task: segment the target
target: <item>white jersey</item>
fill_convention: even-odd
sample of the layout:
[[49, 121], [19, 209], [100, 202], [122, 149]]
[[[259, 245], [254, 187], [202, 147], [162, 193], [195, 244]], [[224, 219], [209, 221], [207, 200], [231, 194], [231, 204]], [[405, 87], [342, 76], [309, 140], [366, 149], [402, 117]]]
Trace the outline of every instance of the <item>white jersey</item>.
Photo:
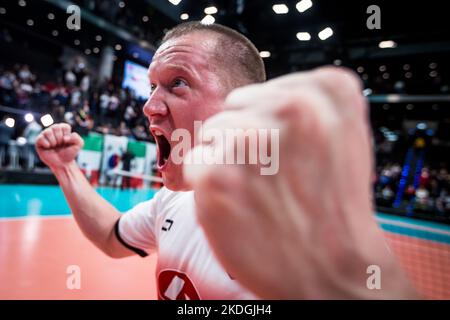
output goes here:
[[123, 215], [116, 226], [116, 233], [119, 240], [126, 246], [142, 256], [155, 252], [158, 254], [158, 260], [156, 274], [159, 299], [177, 300], [198, 299], [256, 299], [254, 295], [245, 289], [226, 272], [215, 257], [202, 229], [198, 223], [195, 214], [194, 192], [174, 192], [163, 187], [151, 200], [139, 204]]

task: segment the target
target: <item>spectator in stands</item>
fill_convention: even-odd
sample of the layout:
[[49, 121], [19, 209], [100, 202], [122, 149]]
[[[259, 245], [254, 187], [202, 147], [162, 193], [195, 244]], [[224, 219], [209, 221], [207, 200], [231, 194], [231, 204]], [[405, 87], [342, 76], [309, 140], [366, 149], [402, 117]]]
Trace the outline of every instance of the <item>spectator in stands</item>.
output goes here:
[[66, 110], [64, 106], [58, 106], [54, 108], [52, 113], [53, 117], [55, 123], [57, 123], [65, 121], [65, 114]]
[[115, 128], [119, 123], [118, 122], [118, 112], [120, 104], [120, 101], [117, 95], [115, 94], [113, 94], [110, 98], [108, 109], [108, 118], [109, 120]]
[[416, 191], [415, 194], [416, 203], [422, 208], [424, 208], [428, 205], [429, 197], [429, 193], [427, 189], [423, 186], [419, 186]]
[[[128, 150], [124, 152], [122, 156], [122, 170], [129, 172], [131, 171], [131, 163], [134, 158], [134, 155]], [[126, 176], [123, 176], [122, 179], [121, 190], [126, 189], [131, 187], [130, 181], [130, 177]]]
[[140, 125], [137, 125], [132, 131], [134, 137], [138, 140], [144, 140], [148, 138], [148, 136], [145, 130], [144, 126]]
[[129, 104], [128, 104], [125, 110], [124, 117], [125, 122], [128, 127], [131, 128], [134, 126], [134, 123], [137, 116], [137, 114], [134, 107], [136, 103], [133, 101]]
[[443, 189], [440, 194], [438, 198], [436, 200], [436, 207], [438, 212], [440, 213], [447, 214], [448, 217], [450, 217], [450, 195], [447, 189]]
[[61, 105], [66, 106], [68, 102], [68, 94], [65, 88], [61, 86], [55, 90], [53, 99], [59, 103]]
[[121, 136], [132, 137], [130, 129], [129, 129], [124, 121], [123, 120], [120, 124], [117, 134]]
[[94, 122], [90, 114], [90, 109], [87, 99], [84, 103], [82, 108], [76, 113], [75, 118], [76, 125], [75, 127], [75, 131], [79, 133], [81, 135], [87, 135], [88, 133], [93, 127]]
[[27, 141], [26, 148], [27, 169], [30, 170], [34, 168], [36, 163], [38, 159], [35, 148], [35, 145], [37, 137], [42, 130], [42, 128], [34, 119], [32, 122], [28, 124], [23, 133], [23, 135]]
[[0, 166], [1, 168], [6, 161], [6, 156], [8, 148], [9, 141], [10, 141], [12, 136], [14, 133], [14, 128], [7, 126], [5, 122], [8, 117], [5, 115], [0, 123]]
[[414, 186], [414, 185], [411, 184], [406, 187], [404, 196], [405, 200], [410, 201], [416, 194], [416, 190]]
[[72, 70], [67, 70], [64, 76], [65, 84], [69, 86], [75, 86], [76, 82], [76, 77]]
[[14, 74], [14, 73], [7, 71], [0, 76], [0, 100], [1, 104], [7, 105], [10, 106], [14, 106], [15, 104], [15, 99], [14, 86], [16, 82], [16, 78]]
[[21, 81], [26, 82], [31, 82], [35, 77], [30, 71], [29, 66], [25, 64], [21, 66], [18, 72], [18, 76]]
[[100, 121], [102, 124], [106, 122], [109, 108], [110, 101], [111, 97], [108, 91], [105, 90], [100, 96], [99, 100], [100, 114]]
[[72, 110], [75, 110], [79, 108], [81, 104], [82, 93], [81, 92], [77, 87], [75, 87], [71, 94], [70, 99], [70, 106]]
[[430, 178], [429, 169], [427, 167], [423, 167], [425, 168], [422, 168], [419, 182], [420, 185], [426, 187], [428, 186], [430, 182]]

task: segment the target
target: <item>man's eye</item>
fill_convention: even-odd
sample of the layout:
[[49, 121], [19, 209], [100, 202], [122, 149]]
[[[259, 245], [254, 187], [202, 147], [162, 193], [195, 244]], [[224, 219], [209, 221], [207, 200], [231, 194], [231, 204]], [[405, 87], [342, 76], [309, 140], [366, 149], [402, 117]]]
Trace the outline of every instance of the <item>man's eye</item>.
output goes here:
[[150, 90], [150, 94], [156, 89], [156, 85], [152, 84], [151, 83]]
[[185, 80], [178, 78], [174, 80], [172, 84], [172, 87], [180, 87], [187, 86], [187, 82]]

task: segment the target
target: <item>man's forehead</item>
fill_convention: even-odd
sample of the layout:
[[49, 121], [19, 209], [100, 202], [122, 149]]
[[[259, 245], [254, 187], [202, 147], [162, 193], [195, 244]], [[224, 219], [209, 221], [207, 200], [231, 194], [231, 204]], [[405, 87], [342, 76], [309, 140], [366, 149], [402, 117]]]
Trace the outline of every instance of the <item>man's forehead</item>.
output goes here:
[[169, 58], [187, 55], [192, 55], [192, 59], [206, 60], [211, 54], [213, 54], [216, 47], [217, 39], [209, 33], [203, 32], [193, 32], [193, 33], [173, 38], [166, 41], [158, 48], [153, 58], [152, 63], [161, 60], [165, 60]]

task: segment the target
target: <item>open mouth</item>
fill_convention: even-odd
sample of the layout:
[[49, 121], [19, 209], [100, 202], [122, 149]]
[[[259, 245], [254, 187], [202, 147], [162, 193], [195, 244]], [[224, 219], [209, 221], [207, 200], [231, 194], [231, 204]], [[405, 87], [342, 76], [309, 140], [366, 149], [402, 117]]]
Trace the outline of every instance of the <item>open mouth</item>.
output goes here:
[[171, 148], [170, 144], [166, 137], [159, 131], [155, 131], [153, 132], [157, 145], [157, 163], [158, 169], [161, 169], [165, 167], [168, 161], [170, 156]]

